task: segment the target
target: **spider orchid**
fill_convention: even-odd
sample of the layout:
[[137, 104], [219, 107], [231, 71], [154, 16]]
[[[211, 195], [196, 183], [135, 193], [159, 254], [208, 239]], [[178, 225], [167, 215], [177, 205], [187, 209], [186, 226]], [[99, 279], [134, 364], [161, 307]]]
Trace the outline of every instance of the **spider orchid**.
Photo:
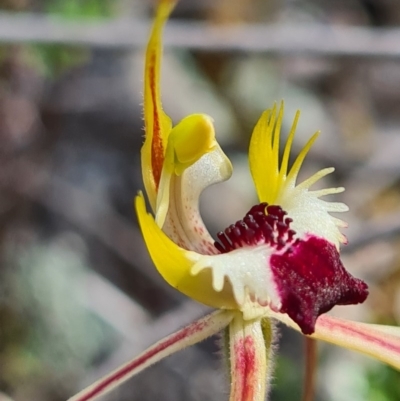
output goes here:
[[146, 54], [144, 100], [144, 112], [146, 135], [141, 155], [144, 185], [154, 215], [147, 212], [143, 193], [137, 196], [135, 202], [139, 223], [150, 255], [159, 272], [170, 285], [193, 299], [218, 310], [163, 339], [140, 355], [73, 397], [69, 401], [87, 401], [95, 399], [152, 364], [175, 352], [200, 341], [227, 328], [231, 376], [231, 401], [263, 401], [267, 392], [273, 364], [272, 345], [277, 320], [306, 335], [309, 353], [305, 399], [312, 399], [314, 339], [318, 339], [367, 354], [400, 370], [400, 328], [353, 322], [323, 315], [337, 305], [359, 304], [368, 296], [367, 284], [349, 274], [341, 263], [339, 249], [346, 239], [339, 230], [346, 223], [331, 216], [331, 212], [346, 212], [347, 205], [324, 201], [321, 197], [342, 192], [344, 188], [334, 188], [312, 191], [310, 187], [335, 169], [326, 167], [298, 185], [297, 178], [300, 168], [318, 133], [311, 137], [289, 169], [289, 158], [299, 114], [297, 113], [280, 158], [280, 135], [284, 106], [264, 112], [255, 127], [251, 139], [249, 151], [250, 168], [260, 203], [252, 207], [243, 218], [217, 234], [217, 241], [213, 240], [203, 223], [198, 208], [198, 197], [207, 186], [229, 179], [232, 171], [231, 163], [216, 141], [212, 118], [202, 114], [190, 115], [173, 127], [170, 118], [163, 112], [160, 96], [160, 67], [162, 52], [161, 40], [163, 27], [176, 2], [172, 0], [160, 0]]

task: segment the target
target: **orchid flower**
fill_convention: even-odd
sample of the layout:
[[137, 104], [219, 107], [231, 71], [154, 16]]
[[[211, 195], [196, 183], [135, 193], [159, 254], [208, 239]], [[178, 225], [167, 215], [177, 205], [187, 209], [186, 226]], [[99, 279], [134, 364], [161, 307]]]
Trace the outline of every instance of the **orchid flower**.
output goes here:
[[264, 112], [254, 128], [249, 147], [249, 164], [259, 201], [243, 218], [217, 234], [216, 242], [210, 235], [201, 219], [198, 203], [201, 192], [208, 186], [229, 179], [233, 167], [216, 140], [212, 118], [202, 114], [190, 115], [174, 126], [162, 107], [160, 93], [160, 68], [162, 52], [162, 29], [176, 2], [172, 0], [159, 0], [152, 32], [147, 46], [144, 87], [144, 114], [146, 135], [141, 155], [144, 185], [153, 214], [147, 212], [144, 196], [140, 192], [135, 201], [138, 220], [150, 255], [159, 272], [170, 285], [191, 298], [218, 310], [158, 342], [143, 353], [70, 399], [70, 401], [87, 401], [95, 399], [162, 358], [226, 329], [229, 349], [231, 388], [230, 401], [263, 401], [267, 392], [273, 366], [273, 341], [276, 331], [275, 322], [280, 321], [306, 336], [310, 356], [305, 399], [312, 399], [313, 339], [319, 339], [369, 355], [400, 370], [400, 328], [367, 324], [344, 320], [324, 315], [335, 306], [362, 303], [368, 295], [367, 285], [346, 271], [340, 259], [340, 246], [347, 240], [339, 230], [347, 224], [329, 214], [348, 211], [345, 204], [325, 201], [321, 197], [342, 192], [343, 188], [311, 190], [311, 186], [335, 170], [331, 168], [322, 169], [301, 183], [297, 183], [299, 170], [318, 133], [311, 137], [289, 168], [289, 159], [299, 114], [297, 113], [285, 144], [280, 153], [280, 137], [283, 114], [283, 105]]

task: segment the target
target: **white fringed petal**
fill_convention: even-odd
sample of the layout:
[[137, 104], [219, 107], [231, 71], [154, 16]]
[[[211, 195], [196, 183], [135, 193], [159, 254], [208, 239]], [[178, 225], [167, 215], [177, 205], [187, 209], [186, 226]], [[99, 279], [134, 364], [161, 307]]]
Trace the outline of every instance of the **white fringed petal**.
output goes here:
[[260, 305], [266, 305], [270, 304], [275, 308], [280, 308], [280, 300], [272, 275], [270, 268], [269, 260], [271, 255], [274, 250], [268, 245], [260, 245], [258, 246], [240, 248], [225, 254], [205, 256], [201, 257], [194, 265], [191, 270], [192, 275], [196, 275], [205, 269], [211, 269], [213, 278], [213, 288], [217, 291], [221, 291], [227, 279], [231, 284], [235, 298], [238, 304], [245, 310], [247, 302], [250, 305], [256, 302]]
[[295, 187], [295, 177], [291, 180], [286, 181], [277, 199], [277, 203], [287, 212], [289, 217], [293, 219], [291, 228], [296, 231], [298, 237], [303, 238], [307, 235], [314, 235], [318, 237], [324, 238], [332, 243], [339, 249], [340, 244], [346, 242], [346, 237], [340, 232], [339, 228], [346, 227], [346, 223], [330, 214], [331, 213], [340, 213], [348, 211], [348, 206], [340, 202], [331, 202], [321, 199], [319, 197], [343, 192], [344, 188], [330, 188], [313, 191], [309, 190], [310, 186], [315, 183], [328, 174], [333, 172], [334, 168], [328, 168], [318, 172]]

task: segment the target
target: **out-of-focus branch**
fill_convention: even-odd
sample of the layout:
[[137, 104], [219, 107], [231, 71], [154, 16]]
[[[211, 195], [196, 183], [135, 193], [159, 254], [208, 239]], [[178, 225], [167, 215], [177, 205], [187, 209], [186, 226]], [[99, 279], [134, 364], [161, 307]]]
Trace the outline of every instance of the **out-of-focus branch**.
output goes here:
[[[283, 55], [295, 54], [321, 56], [381, 57], [400, 59], [400, 28], [380, 29], [363, 27], [322, 25], [316, 23], [305, 25], [273, 25], [247, 24], [227, 26], [216, 26], [205, 23], [171, 20], [166, 30], [165, 41], [167, 46], [217, 52], [238, 52], [269, 53]], [[95, 21], [72, 21], [52, 16], [25, 14], [0, 13], [0, 43], [35, 43], [62, 44], [120, 49], [142, 48], [147, 39], [150, 22], [136, 19], [126, 19]]]

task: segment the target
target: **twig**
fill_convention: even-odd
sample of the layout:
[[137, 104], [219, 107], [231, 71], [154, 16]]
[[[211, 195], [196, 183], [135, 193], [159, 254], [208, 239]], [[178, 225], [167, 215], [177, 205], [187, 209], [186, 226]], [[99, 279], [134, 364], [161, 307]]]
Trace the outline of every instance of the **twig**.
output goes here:
[[[267, 53], [281, 55], [336, 56], [363, 57], [380, 57], [396, 59], [400, 58], [400, 29], [394, 28], [389, 29], [347, 26], [324, 25], [315, 23], [306, 25], [274, 25], [248, 24], [225, 26], [218, 26], [205, 23], [171, 20], [166, 30], [165, 42], [167, 46], [212, 52], [240, 52]], [[113, 49], [129, 49], [142, 48], [147, 39], [150, 22], [136, 19], [96, 20], [69, 21], [59, 17], [29, 14], [0, 13], [0, 43], [36, 43], [86, 46]]]

